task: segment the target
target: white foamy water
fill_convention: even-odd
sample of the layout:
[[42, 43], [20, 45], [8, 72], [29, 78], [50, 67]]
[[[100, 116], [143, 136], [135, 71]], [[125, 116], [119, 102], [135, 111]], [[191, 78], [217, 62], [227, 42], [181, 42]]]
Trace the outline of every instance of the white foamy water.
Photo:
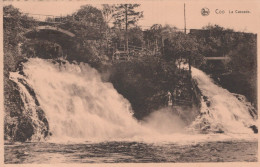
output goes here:
[[[201, 134], [193, 133], [189, 134], [183, 129], [183, 125], [180, 120], [173, 116], [166, 115], [160, 110], [161, 114], [156, 113], [151, 116], [146, 123], [140, 123], [133, 117], [130, 103], [121, 95], [116, 91], [111, 83], [102, 81], [99, 73], [88, 65], [83, 63], [79, 64], [71, 64], [67, 62], [54, 64], [49, 60], [43, 60], [38, 58], [34, 58], [25, 63], [23, 71], [26, 77], [16, 73], [12, 73], [12, 80], [18, 83], [19, 78], [24, 79], [35, 92], [41, 107], [46, 114], [52, 136], [48, 140], [57, 142], [68, 141], [90, 141], [105, 140], [146, 141], [150, 142], [157, 141], [185, 142], [198, 141], [222, 140], [235, 138], [238, 136], [230, 133], [242, 133], [246, 135], [239, 135], [238, 138], [248, 139], [253, 131], [247, 127], [256, 123], [250, 116], [244, 104], [238, 100], [230, 93], [226, 90], [219, 87], [212, 82], [209, 77], [199, 70], [194, 68], [192, 70], [193, 77], [197, 80], [203, 95], [207, 96], [212, 105], [208, 107], [202, 102], [202, 113], [207, 113], [195, 120], [189, 129], [200, 129], [203, 122], [207, 120], [213, 132], [217, 129], [222, 128], [226, 134]], [[21, 92], [27, 92], [23, 85], [19, 85]], [[33, 99], [28, 99], [31, 106]], [[36, 120], [38, 115], [32, 115]]]
[[256, 120], [249, 114], [249, 111], [252, 107], [248, 102], [239, 100], [231, 93], [227, 90], [215, 84], [210, 77], [203, 72], [195, 68], [192, 68], [192, 77], [197, 81], [199, 89], [201, 90], [203, 96], [202, 103], [201, 112], [202, 116], [197, 118], [198, 119], [194, 121], [193, 126], [201, 126], [201, 124], [205, 124], [203, 127], [210, 131], [223, 131], [226, 133], [252, 133], [252, 129], [248, 128], [249, 127], [257, 124]]
[[17, 83], [18, 86], [20, 90], [21, 98], [24, 103], [23, 102], [23, 107], [21, 106], [23, 110], [24, 116], [31, 118], [33, 129], [34, 127], [34, 134], [36, 134], [32, 136], [32, 140], [40, 140], [41, 136], [42, 136], [41, 132], [43, 128], [46, 128], [43, 122], [39, 121], [38, 115], [36, 111], [38, 106], [36, 105], [35, 100], [28, 91], [24, 84], [23, 84], [17, 80], [23, 80], [23, 82], [25, 82], [25, 78], [17, 73], [10, 73], [10, 79], [16, 83]]
[[35, 91], [40, 104], [46, 114], [49, 124], [51, 133], [53, 138], [60, 140], [68, 139], [72, 138], [79, 139], [104, 138], [111, 138], [120, 137], [124, 138], [131, 137], [141, 132], [141, 128], [137, 121], [133, 118], [129, 102], [119, 94], [117, 92], [113, 87], [111, 83], [105, 83], [101, 81], [101, 78], [97, 71], [86, 64], [82, 64], [78, 65], [66, 63], [65, 65], [57, 63], [53, 64], [49, 61], [38, 59], [30, 59], [24, 66], [23, 70], [27, 77], [27, 82]]

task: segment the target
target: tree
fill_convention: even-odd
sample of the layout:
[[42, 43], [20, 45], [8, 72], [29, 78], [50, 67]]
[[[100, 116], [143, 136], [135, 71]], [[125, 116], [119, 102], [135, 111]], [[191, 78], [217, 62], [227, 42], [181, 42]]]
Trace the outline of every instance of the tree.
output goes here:
[[135, 11], [136, 8], [140, 6], [140, 4], [120, 4], [115, 7], [115, 12], [113, 15], [115, 22], [114, 20], [114, 25], [119, 27], [120, 29], [123, 23], [125, 26], [125, 40], [126, 50], [128, 53], [128, 27], [131, 25], [135, 25], [139, 19], [143, 17], [143, 12], [139, 12]]
[[176, 73], [176, 66], [170, 62], [165, 61], [155, 56], [143, 56], [142, 59], [134, 59], [131, 61], [113, 63], [112, 70], [109, 81], [112, 83], [116, 90], [126, 98], [130, 102], [134, 112], [134, 116], [138, 119], [142, 119], [153, 111], [157, 110], [160, 108], [164, 107], [165, 100], [165, 96], [168, 90], [173, 90], [176, 84], [177, 80], [175, 73]]
[[133, 46], [142, 47], [143, 41], [143, 32], [141, 28], [139, 27], [134, 27], [129, 29], [129, 34], [128, 36], [129, 40], [129, 44]]
[[88, 5], [84, 5], [77, 11], [71, 15], [67, 16], [64, 20], [64, 24], [61, 24], [60, 27], [69, 31], [77, 35], [73, 41], [75, 44], [75, 53], [69, 54], [67, 59], [80, 61], [85, 62], [92, 64], [98, 64], [102, 60], [107, 58], [104, 55], [105, 48], [104, 37], [104, 33], [106, 30], [106, 24], [101, 10], [100, 10], [95, 7]]
[[76, 34], [77, 37], [80, 37], [80, 39], [101, 39], [106, 25], [101, 11], [98, 9], [92, 6], [88, 5], [84, 5], [76, 12], [71, 15], [67, 16], [64, 20], [64, 24], [61, 24], [60, 27], [64, 29], [68, 30]]
[[148, 50], [149, 49], [156, 50], [158, 51], [161, 50], [161, 53], [164, 54], [164, 49], [165, 39], [167, 39], [171, 36], [176, 33], [177, 29], [176, 27], [173, 27], [169, 25], [166, 25], [162, 27], [163, 26], [159, 24], [155, 24], [151, 26], [151, 28], [146, 31], [145, 31], [144, 35], [144, 39], [147, 45]]
[[235, 32], [234, 30], [221, 27], [217, 25], [210, 25], [203, 27], [203, 30], [197, 30], [191, 33], [197, 39], [197, 43], [199, 46], [199, 52], [204, 56], [220, 57], [225, 56], [229, 57], [229, 61], [208, 61], [199, 67], [204, 71], [210, 74], [215, 81], [219, 83], [223, 88], [227, 89], [231, 92], [245, 95], [249, 101], [254, 103], [255, 107], [257, 106], [257, 46], [256, 48], [257, 41], [257, 36], [256, 34], [241, 32]]
[[[159, 48], [162, 47], [162, 25], [158, 24], [153, 24], [155, 25], [152, 25], [150, 29], [146, 30], [144, 33], [144, 40], [147, 45], [147, 48], [154, 50], [157, 50], [157, 52]], [[153, 40], [154, 44], [152, 46], [151, 43]]]
[[181, 32], [176, 32], [169, 35], [169, 37], [165, 39], [165, 44], [164, 48], [165, 52], [164, 56], [166, 60], [170, 61], [171, 60], [176, 61], [176, 60], [180, 61], [184, 60], [188, 61], [189, 65], [189, 70], [191, 73], [191, 65], [193, 60], [196, 61], [194, 60], [202, 59], [202, 57], [198, 49], [199, 47], [196, 40], [193, 36], [188, 35]]
[[109, 23], [113, 18], [113, 14], [115, 10], [115, 5], [103, 4], [102, 7], [102, 13], [104, 20], [106, 24], [110, 24]]
[[4, 44], [6, 44], [10, 45], [14, 47], [18, 45], [21, 41], [25, 40], [25, 39], [22, 34], [24, 32], [30, 28], [32, 28], [37, 25], [36, 24], [36, 23], [32, 18], [25, 15], [20, 12], [19, 9], [15, 8], [11, 5], [7, 5], [9, 6], [4, 6], [3, 11], [4, 19], [3, 26], [4, 34], [3, 32], [4, 38]]
[[33, 20], [33, 18], [27, 16], [22, 13], [16, 8], [11, 5], [9, 5], [3, 7], [3, 17], [4, 15], [3, 22], [3, 27], [4, 57], [4, 68], [5, 74], [9, 75], [8, 74], [8, 71], [14, 71], [18, 62], [23, 58], [20, 53], [22, 44], [26, 42], [26, 39], [23, 34], [29, 29], [31, 29], [38, 24]]
[[110, 41], [108, 40], [111, 40], [112, 37], [111, 36], [109, 32], [110, 32], [109, 22], [113, 19], [113, 13], [115, 9], [115, 5], [113, 5], [103, 4], [102, 7], [102, 13], [106, 27], [105, 32], [106, 48], [107, 56], [108, 54], [108, 50]]

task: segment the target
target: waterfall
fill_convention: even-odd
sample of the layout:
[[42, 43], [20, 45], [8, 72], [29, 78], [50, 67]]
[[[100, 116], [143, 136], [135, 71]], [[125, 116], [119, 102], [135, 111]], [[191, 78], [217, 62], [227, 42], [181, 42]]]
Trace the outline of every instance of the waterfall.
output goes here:
[[[61, 63], [54, 63], [49, 60], [34, 58], [23, 64], [23, 72], [26, 76], [16, 73], [12, 75], [13, 80], [24, 79], [34, 90], [41, 107], [46, 114], [47, 119], [49, 123], [49, 128], [53, 138], [60, 139], [75, 138], [80, 139], [103, 138], [126, 137], [130, 137], [138, 133], [142, 129], [135, 119], [133, 117], [129, 102], [114, 89], [111, 83], [102, 82], [100, 74], [94, 69], [87, 64], [82, 63], [78, 64], [71, 64], [65, 61]], [[35, 105], [34, 99], [27, 99], [25, 103], [33, 108]], [[36, 116], [31, 115], [36, 119]], [[23, 87], [23, 85], [18, 86]]]
[[[172, 114], [169, 110], [160, 109], [159, 112], [154, 112], [147, 118], [145, 123], [140, 123], [134, 118], [130, 102], [116, 91], [111, 83], [102, 81], [101, 76], [95, 69], [84, 63], [70, 63], [66, 61], [59, 61], [45, 60], [37, 58], [31, 58], [27, 62], [22, 64], [22, 71], [10, 73], [10, 79], [17, 84], [24, 104], [25, 113], [31, 118], [34, 129], [32, 140], [42, 138], [47, 135], [54, 140], [61, 140], [80, 139], [85, 141], [95, 139], [116, 139], [120, 138], [127, 139], [133, 139], [137, 136], [143, 138], [157, 138], [167, 135], [172, 136], [168, 139], [172, 140], [176, 137], [176, 133], [182, 133], [186, 130], [181, 119]], [[249, 127], [256, 125], [257, 115], [250, 104], [246, 101], [244, 96], [233, 94], [217, 85], [204, 73], [196, 68], [192, 68], [192, 76], [197, 82], [203, 96], [200, 114], [188, 127], [189, 130], [207, 133], [253, 133]], [[189, 137], [182, 137], [177, 140], [192, 139]], [[44, 111], [44, 117], [41, 116], [40, 111]]]
[[231, 93], [227, 90], [215, 84], [212, 79], [203, 72], [195, 68], [192, 68], [192, 77], [197, 81], [199, 89], [201, 90], [202, 96], [202, 102], [200, 114], [190, 127], [204, 131], [205, 133], [209, 132], [230, 133], [252, 133], [252, 127], [256, 127], [257, 123], [256, 121], [257, 117], [257, 114], [255, 110], [250, 104], [250, 103], [246, 101], [245, 97], [241, 95]]
[[[39, 103], [34, 91], [31, 87], [27, 82], [25, 77], [17, 72], [12, 72], [14, 73], [10, 73], [10, 79], [15, 83], [16, 83], [19, 89], [21, 100], [22, 100], [24, 105], [20, 106], [22, 110], [22, 116], [18, 122], [19, 125], [15, 125], [20, 127], [20, 129], [16, 129], [16, 133], [12, 137], [23, 141], [27, 140], [27, 138], [33, 141], [38, 141], [47, 136], [48, 134], [49, 129], [49, 125], [47, 120], [43, 111], [39, 105]], [[25, 135], [23, 135], [24, 132], [20, 133], [18, 132], [21, 131], [26, 131]]]

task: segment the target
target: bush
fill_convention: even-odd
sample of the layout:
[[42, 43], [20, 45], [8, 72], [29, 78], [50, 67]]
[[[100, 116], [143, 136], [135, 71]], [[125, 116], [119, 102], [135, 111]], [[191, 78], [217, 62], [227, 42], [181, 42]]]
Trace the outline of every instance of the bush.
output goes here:
[[166, 102], [166, 95], [168, 90], [173, 90], [177, 79], [176, 76], [176, 65], [172, 62], [167, 62], [157, 57], [150, 56], [144, 57], [140, 60], [135, 59], [131, 61], [125, 62], [120, 62], [116, 63], [112, 66], [112, 70], [110, 78], [110, 82], [112, 82], [115, 88], [121, 94], [130, 101], [131, 104], [134, 111], [134, 115], [137, 119], [141, 119], [146, 116], [151, 112], [165, 106]]
[[207, 56], [226, 56], [230, 58], [230, 61], [209, 61], [204, 64], [200, 67], [204, 71], [212, 75], [213, 78], [223, 87], [234, 93], [237, 93], [245, 95], [249, 101], [253, 103], [256, 108], [257, 104], [257, 56], [256, 41], [257, 37], [256, 34], [240, 32], [235, 32], [229, 29], [225, 29], [216, 25], [214, 26], [208, 26], [203, 30], [196, 31], [193, 35], [195, 35], [199, 42], [199, 44], [203, 49], [200, 51], [202, 55]]

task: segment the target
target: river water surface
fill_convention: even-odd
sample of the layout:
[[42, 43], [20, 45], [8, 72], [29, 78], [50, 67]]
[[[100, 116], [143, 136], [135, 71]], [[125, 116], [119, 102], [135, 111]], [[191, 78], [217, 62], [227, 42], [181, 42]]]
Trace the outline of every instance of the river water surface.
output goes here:
[[[20, 94], [24, 103], [24, 114], [30, 117], [33, 122], [34, 133], [29, 143], [5, 143], [5, 163], [112, 163], [135, 162], [200, 162], [257, 161], [257, 150], [258, 146], [257, 137], [250, 127], [257, 127], [257, 112], [242, 95], [235, 95], [215, 84], [210, 77], [196, 68], [192, 68], [192, 76], [197, 82], [203, 96], [201, 109], [193, 121], [186, 125], [181, 118], [166, 110], [154, 111], [151, 116], [139, 122], [132, 115], [133, 113], [130, 102], [117, 92], [111, 83], [103, 82], [99, 73], [88, 65], [83, 63], [73, 64], [66, 62], [60, 64], [47, 60], [35, 58], [23, 64], [23, 71], [10, 73], [10, 79], [19, 85]], [[45, 113], [49, 124], [49, 138], [45, 139], [42, 133], [43, 124], [40, 120], [37, 111], [37, 104], [41, 107]], [[32, 97], [28, 87], [35, 91], [35, 97]]]
[[9, 164], [16, 163], [127, 163], [134, 162], [141, 163], [152, 162], [156, 163], [171, 162], [239, 162], [243, 161], [252, 162], [257, 162], [257, 150], [258, 148], [257, 141], [245, 141], [242, 140], [238, 141], [227, 141], [205, 142], [194, 144], [187, 144], [183, 145], [172, 143], [159, 143], [131, 142], [107, 142], [93, 143], [71, 144], [40, 143], [27, 143], [11, 145], [7, 144], [5, 146], [5, 163]]

